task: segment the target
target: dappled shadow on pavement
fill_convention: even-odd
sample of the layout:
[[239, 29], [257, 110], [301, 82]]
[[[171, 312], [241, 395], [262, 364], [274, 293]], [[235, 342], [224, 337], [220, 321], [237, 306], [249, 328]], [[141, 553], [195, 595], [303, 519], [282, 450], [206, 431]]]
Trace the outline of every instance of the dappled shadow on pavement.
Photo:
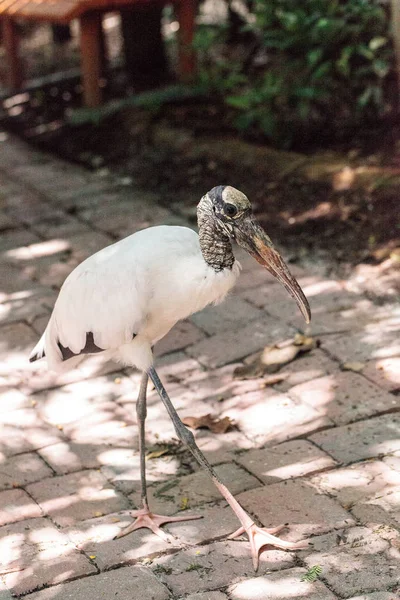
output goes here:
[[[181, 417], [212, 415], [231, 418], [234, 426], [226, 433], [196, 430], [197, 442], [246, 510], [266, 526], [290, 523], [282, 536], [293, 540], [310, 538], [313, 545], [296, 554], [270, 549], [262, 553], [260, 571], [254, 575], [247, 541], [226, 541], [226, 536], [238, 527], [236, 518], [188, 452], [178, 443], [172, 424], [154, 390], [149, 389], [147, 430], [149, 499], [154, 510], [163, 514], [200, 514], [204, 519], [167, 525], [165, 529], [173, 536], [169, 544], [145, 529], [115, 541], [117, 532], [132, 521], [129, 510], [140, 506], [140, 478], [135, 403], [141, 375], [96, 356], [83, 361], [76, 370], [56, 376], [47, 372], [45, 363], [28, 364], [27, 356], [46, 324], [60, 284], [71, 267], [112, 238], [105, 217], [92, 229], [95, 202], [106, 205], [113, 193], [113, 236], [132, 219], [132, 230], [136, 229], [135, 213], [141, 198], [133, 193], [132, 207], [124, 200], [121, 214], [111, 179], [86, 181], [83, 173], [77, 169], [78, 188], [93, 190], [78, 196], [78, 214], [94, 203], [86, 221], [73, 216], [69, 231], [62, 230], [62, 218], [58, 216], [54, 231], [36, 228], [46, 219], [43, 199], [61, 192], [54, 181], [31, 202], [43, 211], [42, 219], [23, 222], [17, 199], [1, 209], [13, 225], [0, 244], [0, 563], [0, 598], [29, 595], [30, 600], [108, 597], [118, 591], [119, 600], [132, 599], [132, 588], [142, 600], [184, 597], [198, 591], [222, 590], [215, 600], [229, 597], [236, 600], [304, 598], [308, 600], [347, 598], [374, 591], [388, 591], [382, 600], [393, 600], [399, 585], [400, 415], [398, 411], [399, 313], [395, 305], [380, 306], [346, 284], [294, 264], [293, 270], [310, 300], [315, 320], [307, 330], [296, 315], [294, 303], [254, 264], [243, 256], [243, 273], [236, 290], [222, 306], [209, 309], [177, 326], [158, 348], [159, 372]], [[239, 380], [233, 373], [265, 346], [290, 338], [300, 331], [319, 339], [314, 349], [280, 368], [278, 381], [269, 385], [267, 376]], [[42, 184], [37, 171], [22, 170], [24, 180], [15, 184], [16, 172], [8, 173], [9, 199], [28, 192], [23, 183], [29, 179], [30, 190]], [[323, 570], [316, 583], [301, 582], [302, 576], [317, 563]], [[151, 223], [175, 218], [149, 206], [138, 215], [153, 213]], [[62, 168], [62, 162], [44, 166], [43, 177]], [[57, 210], [64, 211], [61, 193]], [[75, 222], [84, 229], [74, 233]], [[70, 206], [71, 196], [65, 195], [66, 206]]]

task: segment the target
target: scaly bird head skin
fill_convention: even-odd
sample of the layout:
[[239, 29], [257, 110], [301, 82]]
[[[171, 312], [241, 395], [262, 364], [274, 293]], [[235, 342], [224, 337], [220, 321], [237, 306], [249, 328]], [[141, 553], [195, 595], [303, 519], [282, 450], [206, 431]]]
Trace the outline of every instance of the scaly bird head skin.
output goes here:
[[307, 324], [312, 319], [309, 304], [298, 282], [292, 275], [282, 257], [276, 249], [268, 235], [253, 216], [251, 204], [246, 195], [231, 186], [216, 186], [203, 197], [198, 206], [198, 218], [200, 227], [206, 220], [213, 219], [216, 227], [227, 238], [233, 239], [250, 254], [279, 281], [296, 301]]

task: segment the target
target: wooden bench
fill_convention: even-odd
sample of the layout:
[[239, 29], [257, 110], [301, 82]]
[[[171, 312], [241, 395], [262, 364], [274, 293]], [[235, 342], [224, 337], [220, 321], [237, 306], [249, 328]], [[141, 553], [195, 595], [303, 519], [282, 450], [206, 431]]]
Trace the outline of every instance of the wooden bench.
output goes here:
[[[61, 24], [65, 24], [76, 18], [80, 20], [80, 45], [82, 78], [84, 102], [86, 106], [93, 107], [101, 105], [101, 90], [99, 85], [103, 64], [103, 43], [102, 14], [111, 11], [144, 6], [156, 1], [160, 4], [166, 4], [166, 0], [0, 0], [0, 19], [8, 69], [7, 86], [14, 91], [21, 89], [23, 82], [23, 75], [19, 53], [19, 37], [16, 25], [16, 20], [27, 20]], [[178, 38], [179, 54], [179, 73], [182, 79], [189, 79], [194, 73], [195, 59], [191, 44], [193, 38], [197, 0], [173, 0], [176, 15], [180, 25]]]

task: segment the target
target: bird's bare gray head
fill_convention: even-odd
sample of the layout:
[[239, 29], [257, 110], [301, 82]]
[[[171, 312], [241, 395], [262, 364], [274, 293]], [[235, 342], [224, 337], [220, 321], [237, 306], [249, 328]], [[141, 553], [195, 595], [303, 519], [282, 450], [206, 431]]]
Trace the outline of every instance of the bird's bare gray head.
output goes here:
[[292, 276], [286, 264], [269, 237], [253, 216], [250, 202], [245, 194], [230, 186], [220, 186], [212, 188], [199, 202], [197, 212], [201, 250], [206, 261], [218, 271], [223, 269], [232, 267], [234, 260], [230, 239], [233, 239], [249, 253], [279, 281], [296, 301], [306, 321], [310, 322], [311, 314], [308, 302], [296, 279]]

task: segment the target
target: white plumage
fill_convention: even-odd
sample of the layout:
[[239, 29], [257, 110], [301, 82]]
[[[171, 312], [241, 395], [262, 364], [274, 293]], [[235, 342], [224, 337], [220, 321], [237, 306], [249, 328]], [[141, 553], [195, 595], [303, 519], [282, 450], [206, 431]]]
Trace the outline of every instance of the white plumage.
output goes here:
[[234, 284], [240, 272], [240, 265], [236, 260], [232, 269], [216, 271], [204, 261], [199, 244], [199, 235], [189, 228], [174, 226], [159, 226], [140, 231], [94, 254], [78, 266], [67, 278], [61, 289], [48, 325], [33, 354], [43, 349], [50, 369], [58, 371], [74, 367], [81, 358], [74, 357], [64, 362], [59, 342], [78, 356], [85, 346], [87, 333], [92, 332], [95, 345], [109, 352], [115, 359], [147, 371], [152, 361], [151, 349], [177, 322], [202, 309], [209, 304], [221, 302]]

